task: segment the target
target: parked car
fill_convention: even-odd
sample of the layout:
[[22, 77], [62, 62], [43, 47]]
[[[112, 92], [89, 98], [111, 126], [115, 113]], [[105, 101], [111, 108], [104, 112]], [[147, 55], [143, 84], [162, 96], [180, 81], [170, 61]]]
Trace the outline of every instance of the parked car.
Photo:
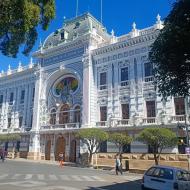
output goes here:
[[158, 166], [154, 166], [148, 169], [145, 173], [143, 177], [142, 182], [141, 189], [144, 190], [150, 190], [148, 189], [155, 190], [190, 190], [190, 173], [187, 171], [179, 168], [167, 166], [163, 166], [159, 165]]

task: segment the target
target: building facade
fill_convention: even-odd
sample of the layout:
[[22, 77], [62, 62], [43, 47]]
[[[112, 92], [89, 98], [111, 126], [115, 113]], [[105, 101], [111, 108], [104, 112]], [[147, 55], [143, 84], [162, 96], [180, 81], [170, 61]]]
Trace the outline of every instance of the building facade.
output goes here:
[[[171, 128], [178, 133], [177, 124], [188, 122], [189, 110], [189, 100], [178, 97], [172, 97], [165, 101], [160, 97], [153, 83], [154, 79], [153, 74], [153, 64], [149, 61], [148, 56], [151, 45], [157, 37], [163, 25], [158, 14], [156, 23], [151, 27], [140, 30], [136, 28], [136, 24], [133, 23], [131, 32], [122, 36], [116, 37], [113, 31], [109, 34], [104, 26], [90, 14], [87, 13], [70, 20], [66, 20], [62, 28], [49, 35], [46, 40], [42, 43], [37, 51], [32, 54], [35, 59], [35, 65], [31, 59], [30, 65], [23, 67], [20, 62], [17, 70], [13, 70], [9, 67], [8, 72], [1, 72], [0, 77], [0, 133], [21, 133], [22, 139], [18, 142], [8, 142], [2, 145], [10, 152], [14, 145], [19, 152], [21, 157], [26, 157], [30, 159], [36, 159], [57, 160], [59, 152], [63, 152], [66, 161], [76, 162], [82, 149], [80, 142], [75, 137], [75, 132], [83, 128], [95, 127], [104, 129], [108, 131], [127, 131], [129, 135], [134, 137], [144, 128], [153, 125]], [[147, 152], [149, 148], [144, 145], [134, 141], [130, 146], [125, 149], [129, 152]], [[106, 151], [111, 152], [115, 150], [114, 145], [108, 142], [103, 144], [100, 151]], [[182, 130], [180, 134], [184, 135]], [[177, 149], [171, 149], [170, 152]]]

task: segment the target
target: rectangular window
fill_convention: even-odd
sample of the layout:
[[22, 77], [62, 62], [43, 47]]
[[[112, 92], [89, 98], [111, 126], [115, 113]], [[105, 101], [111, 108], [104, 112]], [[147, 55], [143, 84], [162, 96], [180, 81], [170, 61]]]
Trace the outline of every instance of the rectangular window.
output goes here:
[[145, 77], [153, 76], [153, 64], [149, 62], [148, 63], [144, 63], [144, 65]]
[[106, 106], [102, 106], [101, 108], [100, 106], [100, 121], [107, 121], [107, 107]]
[[155, 101], [146, 101], [147, 114], [147, 118], [150, 117], [156, 117]]
[[107, 73], [105, 72], [101, 73], [100, 74], [100, 90], [108, 89], [107, 88]]
[[3, 95], [0, 95], [0, 108], [2, 108], [3, 100]]
[[20, 102], [21, 104], [24, 103], [25, 94], [25, 90], [22, 90], [21, 93], [21, 97]]
[[14, 104], [13, 103], [14, 94], [15, 93], [11, 92], [10, 97], [10, 105]]
[[32, 95], [32, 101], [34, 101], [35, 93], [35, 88], [33, 88]]
[[175, 110], [175, 114], [178, 115], [184, 115], [185, 113], [185, 105], [184, 98], [180, 97], [182, 98], [174, 98]]
[[8, 118], [8, 128], [12, 127], [11, 126], [11, 118]]
[[123, 104], [121, 105], [122, 109], [122, 119], [129, 119], [129, 104]]
[[123, 67], [125, 68], [121, 68], [121, 86], [127, 86], [128, 84], [128, 79], [129, 81], [128, 74], [128, 67]]
[[23, 118], [21, 115], [19, 118], [19, 128], [23, 127], [22, 126]]
[[31, 116], [31, 121], [30, 126], [32, 129], [33, 117], [33, 113]]

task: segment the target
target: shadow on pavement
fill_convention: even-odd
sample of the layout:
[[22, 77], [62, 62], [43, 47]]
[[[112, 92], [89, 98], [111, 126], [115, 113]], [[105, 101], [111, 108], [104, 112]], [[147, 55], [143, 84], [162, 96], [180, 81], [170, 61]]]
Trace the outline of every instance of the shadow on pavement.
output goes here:
[[87, 189], [84, 190], [141, 190], [141, 181], [143, 180], [136, 180], [134, 181], [127, 181], [123, 183], [115, 183], [111, 185], [96, 187], [90, 187]]

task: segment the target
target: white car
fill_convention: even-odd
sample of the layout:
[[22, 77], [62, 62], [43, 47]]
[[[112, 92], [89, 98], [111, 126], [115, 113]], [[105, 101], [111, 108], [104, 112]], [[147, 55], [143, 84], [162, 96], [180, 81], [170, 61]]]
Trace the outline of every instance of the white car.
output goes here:
[[185, 190], [190, 190], [190, 174], [188, 171], [178, 168], [168, 166], [164, 166], [158, 165], [159, 166], [154, 166], [148, 169], [145, 173], [143, 177], [142, 184], [141, 186], [142, 190]]

